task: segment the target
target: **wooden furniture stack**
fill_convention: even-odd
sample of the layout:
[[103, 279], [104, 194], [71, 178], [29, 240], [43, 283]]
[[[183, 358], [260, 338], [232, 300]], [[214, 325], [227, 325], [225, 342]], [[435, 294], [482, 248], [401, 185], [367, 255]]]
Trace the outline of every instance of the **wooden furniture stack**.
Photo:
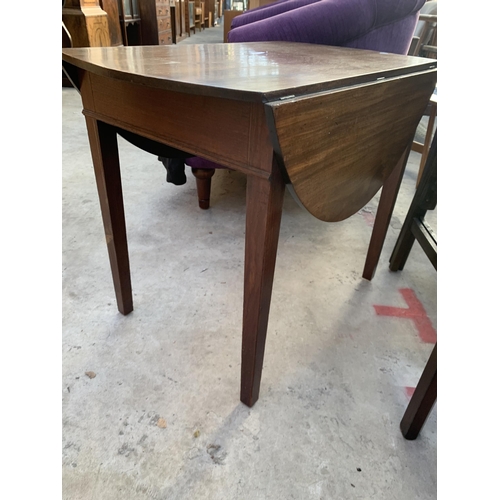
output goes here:
[[[134, 45], [167, 45], [178, 42], [190, 35], [190, 28], [192, 28], [193, 15], [190, 20], [188, 0], [141, 0], [125, 5], [124, 0], [66, 0], [62, 10], [63, 22], [71, 38], [74, 47], [84, 47]], [[208, 24], [204, 18], [209, 16], [205, 10], [205, 15], [201, 21], [200, 29]]]

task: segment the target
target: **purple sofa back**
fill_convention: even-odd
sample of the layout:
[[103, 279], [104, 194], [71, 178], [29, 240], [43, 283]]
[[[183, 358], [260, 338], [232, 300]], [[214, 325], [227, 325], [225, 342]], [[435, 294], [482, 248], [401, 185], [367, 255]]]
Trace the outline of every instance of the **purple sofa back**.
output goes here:
[[228, 42], [277, 41], [285, 41], [349, 47], [403, 54], [407, 53], [418, 18], [418, 13], [426, 0], [281, 0], [246, 12], [234, 18], [228, 36]]

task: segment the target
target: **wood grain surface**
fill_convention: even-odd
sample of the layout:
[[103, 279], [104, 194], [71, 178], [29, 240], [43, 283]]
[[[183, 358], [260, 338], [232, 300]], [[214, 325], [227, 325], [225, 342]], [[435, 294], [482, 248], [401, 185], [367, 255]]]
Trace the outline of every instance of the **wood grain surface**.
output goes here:
[[242, 100], [266, 101], [280, 98], [292, 94], [296, 96], [367, 82], [428, 69], [437, 65], [435, 60], [347, 48], [285, 42], [259, 42], [259, 43], [175, 45], [171, 46], [101, 47], [70, 49], [63, 49], [62, 56], [64, 61], [96, 74], [168, 90]]
[[321, 220], [333, 222], [342, 220], [352, 215], [370, 201], [389, 176], [411, 140], [435, 86], [436, 72], [432, 70], [415, 75], [384, 79], [372, 83], [266, 104], [269, 122], [273, 132], [275, 147], [297, 196], [308, 211]]
[[90, 97], [84, 101], [84, 114], [137, 134], [213, 161], [242, 172], [258, 174], [262, 171], [270, 171], [269, 160], [273, 154], [273, 150], [267, 127], [264, 109], [261, 104], [244, 101], [237, 101], [206, 96], [172, 92], [168, 90], [153, 88], [145, 90], [143, 86], [85, 72], [92, 91], [86, 94]]

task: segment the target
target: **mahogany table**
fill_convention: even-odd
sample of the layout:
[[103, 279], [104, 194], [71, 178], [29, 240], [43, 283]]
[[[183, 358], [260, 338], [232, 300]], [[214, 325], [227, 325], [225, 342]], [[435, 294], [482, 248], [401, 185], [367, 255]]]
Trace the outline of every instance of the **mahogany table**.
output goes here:
[[299, 202], [314, 216], [325, 221], [340, 221], [357, 212], [383, 187], [363, 276], [370, 280], [375, 272], [415, 130], [436, 84], [436, 60], [336, 47], [278, 42], [257, 43], [63, 49], [63, 69], [81, 94], [90, 143], [118, 308], [125, 315], [133, 310], [132, 295], [116, 132], [124, 131], [137, 137], [203, 157], [247, 174], [246, 228], [241, 379], [241, 401], [251, 407], [258, 400], [285, 184], [290, 184]]

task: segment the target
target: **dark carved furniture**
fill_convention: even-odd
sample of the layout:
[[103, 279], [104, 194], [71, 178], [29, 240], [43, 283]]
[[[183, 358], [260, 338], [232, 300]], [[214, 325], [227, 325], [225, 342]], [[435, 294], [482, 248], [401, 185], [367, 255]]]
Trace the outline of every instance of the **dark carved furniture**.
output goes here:
[[142, 45], [169, 45], [174, 43], [172, 32], [171, 6], [169, 0], [140, 0], [139, 5], [139, 12], [141, 20], [141, 27]]
[[118, 6], [122, 36], [124, 45], [142, 45], [142, 30], [139, 5], [138, 4], [138, 0], [118, 0]]

